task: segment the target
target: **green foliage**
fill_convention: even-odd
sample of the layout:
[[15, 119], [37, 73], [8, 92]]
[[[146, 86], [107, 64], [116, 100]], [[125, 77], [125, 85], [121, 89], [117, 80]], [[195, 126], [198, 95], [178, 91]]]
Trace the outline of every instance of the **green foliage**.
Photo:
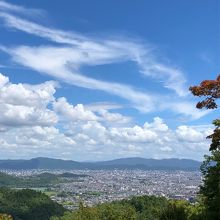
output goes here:
[[12, 216], [7, 214], [0, 214], [0, 220], [13, 220]]
[[[206, 138], [211, 139], [210, 149], [211, 155], [209, 156], [205, 156], [205, 160], [202, 166], [201, 165], [201, 169], [203, 176], [203, 184], [200, 189], [200, 192], [202, 196], [205, 211], [204, 212], [204, 219], [211, 220], [220, 220], [220, 118], [213, 121], [215, 128], [212, 134]], [[197, 103], [197, 108], [202, 108], [211, 109], [218, 108], [217, 101], [220, 97], [220, 74], [216, 80], [206, 80], [202, 82], [197, 86], [190, 87], [191, 92], [196, 96], [202, 97], [204, 95], [205, 99]]]
[[98, 205], [95, 207], [85, 207], [81, 204], [78, 211], [72, 212], [67, 212], [61, 217], [53, 217], [49, 220], [136, 220], [137, 218], [135, 210], [132, 206], [120, 204], [112, 203], [108, 204], [104, 204]]
[[211, 152], [216, 150], [219, 151], [220, 149], [220, 120], [218, 119], [217, 119], [213, 121], [213, 125], [215, 126], [214, 132], [210, 135], [206, 137], [209, 139], [211, 139], [210, 149], [209, 149]]
[[76, 178], [89, 176], [85, 174], [75, 174], [67, 172], [60, 174], [58, 174], [59, 177], [70, 178]]
[[203, 208], [198, 204], [193, 205], [185, 201], [167, 200], [166, 198], [151, 196], [142, 196], [138, 197], [134, 197], [128, 200], [124, 200], [105, 204], [101, 204], [94, 207], [86, 207], [81, 203], [78, 210], [73, 212], [67, 212], [61, 217], [53, 217], [49, 220], [205, 220], [202, 215]]
[[14, 176], [8, 175], [4, 173], [1, 173], [0, 171], [0, 187], [5, 186], [14, 186], [15, 184], [20, 185], [24, 182], [23, 181], [21, 178], [18, 178]]
[[167, 199], [162, 197], [148, 196], [142, 196], [140, 197], [134, 197], [129, 200], [123, 200], [119, 203], [126, 204], [128, 204], [135, 208], [135, 210], [137, 214], [137, 219], [145, 219], [154, 220], [159, 219], [160, 216], [162, 211], [162, 207], [166, 207], [168, 205], [168, 201]]
[[0, 213], [6, 213], [11, 215], [14, 220], [86, 220], [160, 220], [204, 220], [207, 218], [202, 218], [202, 212], [204, 209], [199, 205], [193, 205], [185, 201], [167, 200], [166, 198], [151, 196], [146, 196], [134, 197], [127, 200], [117, 201], [110, 203], [100, 204], [94, 207], [86, 207], [81, 203], [78, 210], [71, 212], [64, 212], [64, 208], [51, 200], [43, 193], [31, 190], [13, 190], [5, 188], [0, 188]]
[[12, 215], [13, 219], [16, 220], [48, 220], [51, 216], [55, 215], [59, 216], [64, 214], [64, 208], [60, 205], [52, 201], [49, 197], [44, 194], [43, 193], [27, 189], [21, 190], [13, 190], [5, 188], [0, 188], [0, 213], [7, 213], [11, 215]]
[[5, 187], [24, 188], [32, 188], [49, 187], [56, 184], [64, 182], [73, 181], [73, 179], [75, 180], [80, 177], [82, 177], [85, 175], [80, 175], [69, 173], [58, 174], [46, 173], [42, 173], [42, 174], [25, 177], [18, 177], [10, 175], [3, 173], [0, 172], [0, 187]]
[[190, 220], [204, 220], [206, 219], [204, 215], [204, 207], [201, 203], [197, 203], [195, 204], [189, 204], [185, 207], [187, 215], [187, 219]]
[[203, 196], [203, 200], [205, 207], [206, 218], [212, 220], [216, 220], [220, 219], [220, 151], [216, 150], [212, 152], [211, 156], [207, 156], [205, 157], [206, 159], [203, 163], [202, 167], [201, 168], [204, 178], [203, 180], [203, 184], [200, 189], [200, 192]]
[[184, 205], [173, 202], [170, 202], [168, 206], [163, 212], [161, 215], [161, 220], [168, 220], [172, 219], [185, 220], [187, 219], [187, 214], [186, 214]]

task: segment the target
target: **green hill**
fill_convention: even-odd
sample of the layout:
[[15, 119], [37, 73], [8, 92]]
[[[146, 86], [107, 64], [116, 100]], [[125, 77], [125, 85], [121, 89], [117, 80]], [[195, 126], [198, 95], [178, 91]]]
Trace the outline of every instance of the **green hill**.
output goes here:
[[60, 216], [64, 213], [65, 209], [60, 205], [53, 201], [47, 196], [43, 193], [32, 190], [27, 189], [21, 190], [13, 190], [6, 188], [0, 188], [0, 213], [4, 213], [12, 215], [13, 219], [16, 220], [49, 220], [51, 216], [56, 215], [56, 216]]
[[70, 173], [57, 174], [47, 173], [47, 172], [36, 175], [24, 177], [18, 177], [0, 172], [0, 187], [5, 187], [24, 188], [29, 188], [42, 187], [46, 187], [63, 182], [72, 181], [72, 179], [77, 179], [77, 178], [85, 176], [86, 175], [81, 175]]

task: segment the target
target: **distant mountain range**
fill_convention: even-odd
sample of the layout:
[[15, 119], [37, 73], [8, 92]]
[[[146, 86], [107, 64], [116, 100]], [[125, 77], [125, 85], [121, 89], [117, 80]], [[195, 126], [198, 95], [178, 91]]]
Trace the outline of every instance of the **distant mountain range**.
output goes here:
[[99, 170], [104, 169], [133, 169], [156, 170], [199, 170], [201, 162], [193, 160], [187, 159], [178, 159], [174, 158], [170, 159], [163, 159], [159, 160], [155, 159], [148, 159], [136, 157], [130, 158], [124, 158], [106, 161], [96, 162], [78, 162], [70, 160], [53, 159], [51, 158], [37, 157], [39, 158], [35, 158], [28, 160], [0, 160], [0, 169], [13, 169], [17, 170], [26, 169], [63, 169], [67, 170], [74, 169], [95, 169]]

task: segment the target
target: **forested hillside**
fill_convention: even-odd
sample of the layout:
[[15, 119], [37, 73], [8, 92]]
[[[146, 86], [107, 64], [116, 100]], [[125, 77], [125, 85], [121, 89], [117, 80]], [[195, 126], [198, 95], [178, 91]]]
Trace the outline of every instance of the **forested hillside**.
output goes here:
[[116, 202], [105, 204], [101, 204], [91, 208], [89, 207], [84, 207], [81, 203], [79, 210], [72, 212], [65, 212], [64, 216], [60, 217], [51, 217], [51, 220], [202, 220], [206, 219], [202, 212], [202, 208], [199, 204], [193, 205], [185, 201], [168, 200], [162, 197], [148, 196], [143, 196], [139, 197], [134, 197], [129, 200], [124, 200]]
[[[43, 193], [32, 190], [27, 189], [21, 190], [14, 190], [6, 188], [0, 188], [0, 213], [2, 213], [2, 215], [0, 215], [0, 219], [5, 219], [9, 218], [10, 219], [8, 215], [10, 214], [14, 220], [48, 220], [50, 217], [55, 215], [58, 216], [62, 215], [64, 212], [64, 208], [60, 205], [55, 202], [52, 201], [49, 197], [44, 194]], [[3, 214], [8, 214], [4, 216]]]
[[42, 193], [31, 190], [15, 190], [4, 188], [0, 188], [0, 211], [2, 219], [27, 220], [100, 220], [142, 220], [146, 219], [153, 220], [187, 220], [206, 219], [204, 215], [202, 206], [198, 204], [193, 205], [185, 201], [168, 200], [162, 197], [148, 196], [134, 197], [130, 199], [108, 203], [98, 205], [94, 207], [86, 207], [81, 203], [78, 210], [71, 212], [66, 210], [60, 205], [52, 201], [49, 197]]
[[68, 173], [68, 172], [60, 174], [54, 174], [45, 172], [37, 175], [28, 176], [22, 177], [18, 177], [11, 175], [5, 174], [7, 173], [0, 172], [0, 187], [5, 187], [24, 188], [30, 188], [45, 187], [49, 187], [49, 186], [64, 182], [72, 181], [74, 179], [78, 179], [76, 178], [87, 176], [83, 174], [78, 174]]

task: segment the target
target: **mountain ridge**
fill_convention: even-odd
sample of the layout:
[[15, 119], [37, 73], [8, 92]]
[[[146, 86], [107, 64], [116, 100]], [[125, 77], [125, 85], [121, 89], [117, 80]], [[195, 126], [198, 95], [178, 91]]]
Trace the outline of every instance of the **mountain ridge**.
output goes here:
[[57, 159], [53, 158], [41, 157], [34, 158], [25, 160], [23, 159], [19, 160], [0, 160], [0, 169], [12, 169], [16, 170], [27, 169], [64, 169], [68, 170], [73, 169], [95, 169], [99, 170], [104, 169], [132, 169], [155, 170], [198, 170], [201, 164], [201, 162], [195, 160], [187, 159], [170, 158], [168, 159], [150, 159], [139, 157], [120, 158], [111, 160], [104, 161], [88, 162], [81, 162], [70, 160]]

